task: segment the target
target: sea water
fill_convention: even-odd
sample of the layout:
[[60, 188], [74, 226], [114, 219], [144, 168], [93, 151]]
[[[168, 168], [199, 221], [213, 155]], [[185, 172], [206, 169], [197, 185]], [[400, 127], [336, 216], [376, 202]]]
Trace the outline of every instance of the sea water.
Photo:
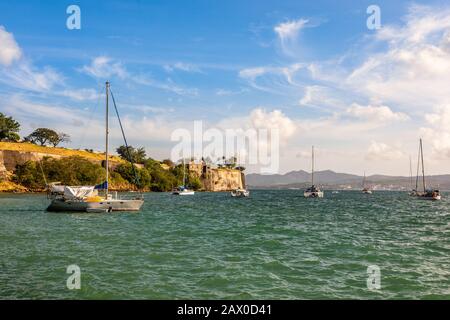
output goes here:
[[[44, 211], [49, 202], [44, 195], [0, 194], [0, 298], [63, 299], [423, 299], [427, 298], [450, 299], [450, 195], [444, 193], [442, 201], [420, 201], [401, 192], [377, 192], [367, 195], [354, 191], [343, 191], [337, 194], [326, 191], [324, 199], [304, 199], [301, 190], [252, 190], [250, 198], [232, 198], [229, 193], [200, 193], [187, 197], [172, 196], [168, 193], [146, 193], [144, 205], [140, 213], [51, 213]], [[75, 289], [67, 284], [74, 264], [79, 268], [80, 289]], [[379, 271], [376, 282], [371, 280], [373, 267]]]

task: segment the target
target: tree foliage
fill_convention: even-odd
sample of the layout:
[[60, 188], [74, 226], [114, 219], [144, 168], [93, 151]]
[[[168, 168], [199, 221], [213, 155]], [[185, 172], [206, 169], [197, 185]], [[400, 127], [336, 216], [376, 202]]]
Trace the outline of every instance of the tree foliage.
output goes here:
[[145, 162], [146, 158], [146, 153], [144, 148], [143, 147], [137, 148], [131, 147], [133, 146], [128, 146], [128, 150], [127, 147], [123, 145], [116, 149], [116, 151], [122, 159], [135, 163], [142, 164]]
[[[16, 166], [14, 181], [30, 189], [37, 190], [45, 188], [45, 177], [48, 183], [55, 182], [59, 182], [64, 185], [94, 185], [102, 183], [105, 178], [105, 168], [100, 164], [92, 162], [80, 156], [72, 156], [72, 157], [57, 159], [49, 157], [44, 158], [41, 163], [30, 161]], [[179, 165], [172, 167], [168, 170], [163, 169], [160, 162], [150, 158], [145, 159], [143, 167], [139, 168], [129, 162], [118, 165], [115, 169], [110, 171], [110, 185], [116, 183], [123, 186], [132, 185], [139, 189], [165, 192], [170, 191], [175, 187], [180, 186], [183, 182], [183, 166]], [[190, 188], [197, 190], [202, 189], [202, 184], [199, 178], [194, 175], [188, 174], [186, 184]]]
[[38, 128], [25, 138], [25, 142], [26, 141], [37, 144], [38, 143], [43, 146], [48, 144], [55, 147], [61, 143], [66, 142], [70, 142], [70, 135], [63, 133], [58, 133], [52, 129], [46, 128]]
[[29, 161], [22, 164], [18, 164], [16, 167], [14, 180], [18, 183], [32, 189], [45, 188], [44, 176], [42, 174], [42, 170], [48, 182], [60, 182], [64, 185], [93, 185], [98, 184], [104, 180], [106, 172], [100, 165], [93, 163], [88, 160], [78, 156], [73, 156], [66, 158], [58, 159], [47, 157], [41, 161], [41, 165], [37, 162]]
[[134, 167], [133, 169], [133, 165], [129, 163], [125, 163], [127, 164], [122, 164], [118, 166], [115, 170], [115, 172], [121, 175], [125, 180], [134, 185], [140, 189], [145, 189], [143, 188], [149, 187], [151, 179], [151, 175], [149, 171], [145, 169], [141, 169]]
[[20, 129], [20, 124], [15, 120], [11, 117], [8, 117], [4, 115], [4, 114], [0, 112], [0, 141], [6, 141], [15, 142], [19, 141], [20, 137], [18, 133]]

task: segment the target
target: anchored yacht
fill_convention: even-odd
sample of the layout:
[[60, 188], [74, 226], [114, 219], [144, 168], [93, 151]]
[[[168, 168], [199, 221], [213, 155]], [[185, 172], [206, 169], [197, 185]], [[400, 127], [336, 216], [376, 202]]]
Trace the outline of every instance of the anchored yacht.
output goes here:
[[[109, 135], [109, 96], [111, 96], [122, 132], [127, 150], [128, 146], [125, 136], [114, 97], [110, 91], [110, 83], [106, 81], [106, 134], [105, 153], [106, 175], [104, 183], [94, 186], [67, 186], [56, 184], [50, 184], [48, 196], [52, 200], [47, 209], [48, 211], [69, 212], [94, 212], [131, 211], [139, 211], [144, 202], [143, 196], [139, 195], [131, 198], [124, 198], [118, 197], [117, 192], [110, 194], [108, 186], [109, 178], [109, 157], [108, 153]], [[134, 164], [132, 164], [134, 171], [135, 169]]]
[[314, 183], [314, 146], [312, 146], [312, 166], [311, 183], [311, 187], [307, 188], [304, 192], [304, 197], [309, 198], [323, 198], [324, 194], [323, 191], [320, 190], [320, 188], [315, 186]]

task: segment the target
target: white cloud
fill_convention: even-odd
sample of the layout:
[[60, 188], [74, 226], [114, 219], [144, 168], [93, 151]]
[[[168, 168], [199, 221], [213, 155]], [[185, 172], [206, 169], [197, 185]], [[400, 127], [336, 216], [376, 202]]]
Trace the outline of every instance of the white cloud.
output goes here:
[[91, 60], [91, 65], [86, 65], [81, 68], [81, 71], [95, 78], [105, 79], [112, 76], [116, 76], [122, 79], [128, 77], [128, 73], [122, 63], [111, 58], [106, 56], [99, 56]]
[[256, 67], [254, 68], [247, 68], [240, 70], [239, 75], [242, 78], [250, 79], [253, 80], [260, 76], [261, 76], [272, 70], [273, 70], [273, 68], [265, 67]]
[[65, 124], [84, 123], [86, 116], [82, 111], [76, 111], [67, 106], [53, 105], [37, 102], [32, 102], [20, 95], [14, 95], [2, 98], [3, 101], [1, 105], [3, 110], [16, 117], [21, 118], [29, 119], [30, 122], [54, 122], [61, 126]]
[[393, 121], [404, 121], [410, 118], [406, 114], [399, 112], [394, 112], [387, 106], [372, 106], [370, 105], [366, 106], [362, 106], [358, 104], [354, 103], [346, 110], [347, 114], [353, 117], [361, 119], [366, 119], [381, 122], [383, 123]]
[[0, 25], [0, 64], [7, 66], [11, 65], [15, 60], [19, 60], [22, 56], [22, 52], [19, 46], [15, 40], [13, 34], [6, 31], [5, 27]]
[[170, 92], [174, 93], [181, 96], [198, 96], [198, 89], [196, 88], [185, 87], [180, 85], [176, 83], [169, 77], [165, 81], [161, 81], [146, 77], [133, 75], [132, 79], [137, 83], [143, 85], [152, 87]]
[[[170, 77], [163, 81], [153, 79], [141, 74], [134, 74], [128, 71], [122, 63], [116, 60], [106, 56], [100, 56], [93, 59], [90, 65], [83, 66], [80, 70], [85, 73], [95, 78], [106, 79], [115, 76], [132, 81], [137, 84], [156, 88], [171, 92], [183, 96], [194, 96], [198, 95], [198, 88], [191, 88], [182, 86], [174, 82]], [[187, 65], [181, 64], [174, 64], [179, 68], [188, 68]]]
[[280, 137], [283, 142], [293, 136], [296, 130], [296, 127], [293, 121], [282, 112], [279, 110], [275, 110], [268, 112], [265, 109], [259, 108], [252, 110], [249, 117], [253, 128], [260, 129], [279, 129], [280, 133]]
[[300, 30], [304, 28], [308, 21], [307, 19], [297, 19], [299, 20], [294, 20], [281, 23], [274, 27], [274, 30], [282, 41], [291, 40], [295, 39], [298, 35]]
[[303, 84], [298, 84], [297, 81], [302, 81], [306, 74], [309, 74], [306, 64], [300, 63], [294, 63], [289, 65], [280, 67], [266, 66], [242, 69], [239, 73], [239, 77], [246, 80], [254, 88], [263, 91], [279, 94], [284, 94], [286, 90], [296, 90]]
[[390, 104], [395, 104], [405, 108], [423, 109], [450, 102], [450, 94], [447, 87], [450, 80], [450, 8], [435, 8], [420, 6], [412, 6], [405, 20], [406, 24], [398, 26], [385, 26], [376, 34], [375, 39], [381, 43], [387, 45], [387, 49], [379, 52], [369, 53], [368, 58], [358, 67], [352, 71], [347, 79], [347, 83], [353, 91], [362, 93], [370, 97], [376, 98]]
[[404, 153], [402, 151], [395, 147], [382, 143], [374, 141], [372, 141], [367, 151], [366, 155], [366, 159], [369, 160], [396, 160], [405, 157]]
[[422, 127], [420, 131], [423, 136], [425, 141], [432, 146], [432, 156], [433, 158], [446, 160], [450, 159], [450, 105], [441, 105], [443, 106], [436, 107], [434, 111], [425, 115], [425, 118], [427, 126], [426, 127]]
[[21, 49], [15, 40], [13, 34], [6, 31], [4, 27], [0, 25], [0, 66], [3, 65], [0, 69], [0, 81], [9, 86], [21, 89], [39, 92], [49, 92], [57, 84], [61, 85], [64, 81], [63, 77], [56, 71], [52, 68], [46, 67], [40, 70], [38, 68], [34, 67], [32, 63], [22, 58], [23, 54]]
[[249, 91], [247, 90], [249, 89], [241, 88], [238, 90], [230, 90], [219, 88], [221, 89], [217, 89], [215, 93], [219, 96], [228, 96], [241, 94]]
[[177, 62], [173, 64], [167, 64], [163, 66], [166, 71], [169, 72], [173, 72], [174, 70], [178, 70], [186, 72], [192, 72], [199, 73], [203, 71], [197, 66], [193, 64], [185, 63], [181, 62]]
[[310, 20], [304, 19], [299, 19], [297, 20], [293, 20], [281, 23], [274, 27], [274, 30], [278, 37], [280, 42], [281, 47], [281, 51], [286, 55], [291, 56], [296, 56], [299, 50], [298, 45], [298, 41], [299, 35], [301, 30], [307, 26]]
[[329, 110], [334, 113], [336, 109], [341, 109], [345, 107], [345, 101], [338, 96], [336, 91], [329, 88], [325, 86], [319, 85], [313, 85], [304, 87], [304, 92], [303, 96], [299, 100], [299, 105], [305, 107], [313, 107], [321, 109], [326, 111]]
[[22, 89], [40, 92], [48, 92], [57, 85], [62, 85], [64, 82], [62, 75], [50, 67], [46, 67], [42, 70], [37, 70], [27, 62], [22, 62], [15, 66], [3, 71], [0, 76], [0, 81], [1, 81], [8, 85]]
[[132, 110], [141, 112], [145, 114], [147, 113], [162, 114], [166, 114], [175, 112], [175, 109], [171, 107], [154, 106], [146, 105], [138, 105], [122, 104], [122, 107]]
[[60, 92], [55, 93], [57, 94], [66, 97], [68, 97], [74, 100], [80, 101], [93, 100], [99, 99], [102, 95], [100, 93], [93, 89], [89, 89], [83, 88], [85, 89], [67, 89]]

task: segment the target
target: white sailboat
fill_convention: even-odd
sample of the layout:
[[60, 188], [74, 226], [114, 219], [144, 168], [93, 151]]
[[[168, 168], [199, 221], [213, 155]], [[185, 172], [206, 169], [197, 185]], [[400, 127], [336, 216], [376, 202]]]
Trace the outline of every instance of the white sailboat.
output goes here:
[[194, 195], [195, 193], [195, 191], [187, 188], [186, 185], [186, 168], [185, 161], [183, 158], [183, 185], [176, 188], [172, 191], [172, 195], [179, 195], [183, 196], [188, 195]]
[[415, 195], [418, 199], [427, 200], [441, 200], [441, 197], [440, 190], [431, 188], [429, 189], [426, 188], [425, 175], [423, 153], [422, 139], [420, 139], [419, 148], [419, 158], [421, 159], [422, 175], [423, 188], [423, 192], [419, 192], [417, 189], [418, 180], [418, 176], [417, 174], [416, 183], [416, 190]]
[[372, 194], [372, 190], [369, 190], [371, 189], [365, 186], [366, 178], [365, 172], [364, 171], [363, 184], [362, 183], [363, 188], [362, 193], [365, 194]]
[[315, 162], [314, 155], [314, 146], [312, 146], [312, 164], [311, 183], [311, 187], [307, 188], [304, 192], [304, 197], [307, 198], [323, 198], [324, 194], [323, 191], [320, 190], [320, 188], [315, 186], [314, 183], [314, 160]]
[[[47, 209], [48, 211], [67, 212], [101, 212], [124, 211], [139, 211], [144, 202], [142, 195], [128, 199], [122, 199], [117, 196], [117, 192], [113, 195], [109, 193], [108, 185], [109, 181], [109, 157], [108, 153], [109, 135], [109, 106], [110, 84], [106, 81], [106, 118], [105, 116], [106, 128], [105, 155], [106, 173], [105, 182], [97, 186], [65, 186], [57, 184], [50, 184], [49, 195], [51, 202]], [[127, 144], [119, 116], [118, 118], [119, 122], [126, 145]], [[117, 116], [119, 115], [114, 99], [111, 92]], [[103, 195], [99, 195], [99, 190], [103, 190]]]

